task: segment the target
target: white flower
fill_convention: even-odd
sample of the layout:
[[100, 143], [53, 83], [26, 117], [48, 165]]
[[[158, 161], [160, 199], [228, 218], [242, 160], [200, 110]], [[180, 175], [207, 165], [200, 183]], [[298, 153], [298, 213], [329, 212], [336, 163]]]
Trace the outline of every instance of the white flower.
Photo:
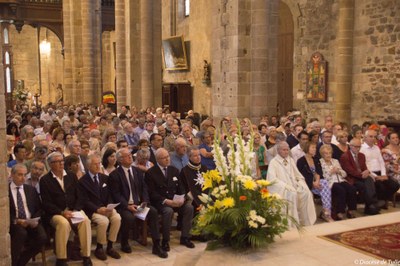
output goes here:
[[194, 181], [196, 181], [195, 185], [200, 185], [202, 188], [204, 183], [204, 178], [201, 173], [197, 173], [197, 178], [194, 179]]
[[258, 228], [258, 224], [255, 222], [251, 220], [249, 221], [248, 222], [249, 226], [252, 228]]
[[209, 202], [213, 200], [209, 197], [210, 196], [204, 193], [202, 193], [202, 194], [198, 196], [202, 203], [203, 202], [205, 204], [209, 203]]
[[249, 213], [249, 215], [250, 219], [254, 221], [255, 219], [256, 221], [257, 215], [257, 214], [255, 210], [251, 210]]
[[176, 182], [178, 181], [178, 178], [177, 177], [173, 177], [173, 181]]
[[265, 218], [261, 217], [262, 216], [257, 216], [257, 222], [259, 222], [261, 224], [265, 224], [266, 221]]

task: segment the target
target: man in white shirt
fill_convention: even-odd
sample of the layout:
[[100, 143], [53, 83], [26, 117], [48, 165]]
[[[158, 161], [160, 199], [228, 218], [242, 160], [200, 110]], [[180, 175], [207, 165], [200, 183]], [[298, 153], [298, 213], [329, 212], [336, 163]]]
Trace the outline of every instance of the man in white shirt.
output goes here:
[[316, 214], [314, 205], [313, 196], [306, 183], [304, 178], [297, 168], [295, 162], [289, 155], [289, 145], [284, 140], [276, 144], [278, 154], [270, 162], [267, 176], [267, 180], [271, 181], [273, 184], [270, 188], [270, 192], [279, 194], [284, 199], [288, 201], [288, 213], [301, 225], [305, 226], [314, 224], [316, 220]]
[[[365, 155], [367, 168], [371, 172], [371, 176], [375, 181], [376, 192], [379, 200], [383, 200], [387, 201], [391, 199], [393, 195], [399, 188], [399, 184], [394, 180], [386, 175], [386, 168], [381, 152], [379, 148], [375, 143], [377, 135], [377, 132], [373, 130], [366, 130], [364, 137], [364, 143], [363, 143], [360, 151]], [[386, 206], [387, 209], [387, 203]]]
[[299, 144], [298, 144], [291, 149], [291, 153], [293, 160], [294, 158], [295, 163], [297, 163], [297, 160], [304, 156], [305, 156], [304, 148], [306, 143], [308, 143], [309, 139], [309, 136], [307, 132], [306, 131], [302, 131], [298, 134], [297, 138], [299, 139]]

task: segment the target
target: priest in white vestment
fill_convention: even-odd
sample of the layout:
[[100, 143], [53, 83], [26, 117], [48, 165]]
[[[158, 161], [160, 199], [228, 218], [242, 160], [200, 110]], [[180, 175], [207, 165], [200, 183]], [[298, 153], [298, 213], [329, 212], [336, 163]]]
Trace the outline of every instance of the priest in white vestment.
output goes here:
[[[275, 183], [269, 187], [270, 192], [279, 194], [284, 199], [288, 201], [288, 213], [301, 225], [305, 226], [314, 224], [316, 220], [316, 213], [312, 194], [307, 185], [303, 176], [298, 170], [295, 162], [289, 155], [289, 145], [283, 141], [276, 144], [278, 154], [270, 161], [267, 176], [267, 180]], [[289, 222], [290, 226], [294, 226], [295, 225]]]

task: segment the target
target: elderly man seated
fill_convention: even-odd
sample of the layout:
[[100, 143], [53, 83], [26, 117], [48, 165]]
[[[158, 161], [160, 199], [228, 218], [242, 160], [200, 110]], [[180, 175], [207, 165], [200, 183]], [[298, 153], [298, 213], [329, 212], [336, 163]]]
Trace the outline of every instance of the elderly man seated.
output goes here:
[[312, 193], [308, 188], [304, 178], [298, 170], [294, 161], [289, 155], [289, 146], [287, 142], [281, 140], [276, 146], [278, 154], [270, 161], [267, 177], [268, 180], [274, 183], [270, 188], [270, 192], [279, 194], [282, 198], [287, 200], [289, 204], [288, 207], [288, 213], [301, 225], [305, 225], [305, 226], [314, 224], [316, 220], [316, 215]]

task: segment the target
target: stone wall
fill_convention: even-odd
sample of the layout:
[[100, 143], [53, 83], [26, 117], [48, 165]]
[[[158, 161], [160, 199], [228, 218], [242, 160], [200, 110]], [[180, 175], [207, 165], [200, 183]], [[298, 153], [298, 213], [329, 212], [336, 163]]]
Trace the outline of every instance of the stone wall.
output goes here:
[[[294, 16], [293, 19], [295, 23], [294, 28], [295, 37], [294, 52], [294, 72], [293, 79], [294, 99], [293, 103], [294, 107], [305, 112], [307, 118], [316, 117], [322, 119], [325, 115], [333, 113], [335, 107], [334, 102], [335, 91], [331, 89], [332, 84], [335, 80], [335, 52], [338, 12], [338, 6], [337, 1], [333, 0], [320, 1], [308, 0], [299, 1], [287, 0], [283, 0], [289, 7]], [[317, 102], [307, 102], [305, 93], [306, 81], [306, 63], [310, 60], [311, 54], [317, 51], [320, 52], [328, 63], [328, 95], [327, 102], [323, 103]]]
[[[39, 62], [37, 33], [37, 29], [25, 24], [19, 34], [13, 25], [10, 28], [10, 42], [12, 46], [13, 56], [14, 80], [24, 80], [25, 89], [29, 91], [32, 96], [39, 91]], [[41, 100], [44, 104], [50, 101], [54, 102], [57, 99], [56, 86], [63, 83], [63, 58], [61, 52], [61, 42], [55, 34], [46, 28], [41, 28], [40, 33], [40, 41], [46, 39], [51, 45], [51, 51], [48, 55], [41, 53], [41, 60], [42, 94]], [[17, 87], [15, 83], [13, 87]]]
[[400, 108], [400, 95], [399, 91], [400, 75], [400, 1], [394, 0], [385, 0], [379, 1], [367, 0], [365, 1], [357, 1], [358, 4], [355, 10], [355, 16], [357, 19], [355, 24], [353, 78], [352, 109], [352, 121], [358, 123], [368, 120], [400, 119], [400, 115], [398, 111]]
[[[189, 42], [190, 46], [190, 50], [188, 54], [189, 71], [163, 71], [163, 82], [184, 82], [189, 81], [193, 88], [193, 109], [197, 112], [204, 114], [211, 114], [212, 95], [211, 91], [211, 87], [202, 83], [204, 71], [204, 60], [211, 62], [211, 58], [212, 10], [212, 5], [215, 0], [190, 1], [190, 13], [189, 17], [184, 17], [183, 0], [162, 0], [162, 39], [170, 37], [173, 32], [176, 35], [183, 35], [185, 42]], [[175, 16], [171, 17], [172, 10], [176, 10], [176, 33], [172, 28], [173, 26], [171, 21]], [[211, 64], [211, 71], [213, 71], [214, 66]], [[175, 9], [171, 5], [175, 3], [176, 5]]]

